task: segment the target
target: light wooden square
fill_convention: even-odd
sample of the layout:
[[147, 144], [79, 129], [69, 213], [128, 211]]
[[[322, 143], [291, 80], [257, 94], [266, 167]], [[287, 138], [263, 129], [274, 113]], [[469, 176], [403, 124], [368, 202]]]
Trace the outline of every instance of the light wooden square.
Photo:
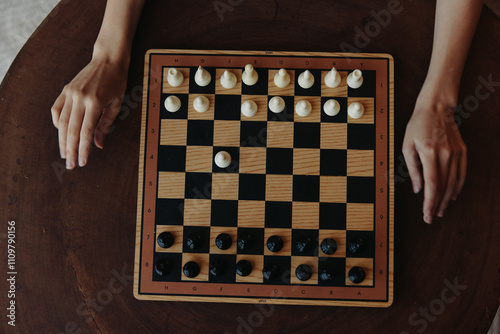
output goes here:
[[326, 75], [329, 71], [322, 71], [321, 76], [321, 95], [325, 97], [347, 97], [348, 95], [348, 91], [347, 80], [348, 72], [346, 71], [338, 71], [338, 72], [341, 77], [341, 82], [339, 86], [335, 88], [331, 88], [326, 85], [324, 81], [324, 79]]
[[320, 202], [339, 203], [345, 203], [346, 201], [347, 182], [347, 178], [343, 176], [320, 176]]
[[212, 173], [212, 192], [211, 199], [238, 200], [239, 184], [239, 174], [235, 173]]
[[[313, 285], [318, 284], [318, 272], [319, 268], [318, 265], [318, 257], [308, 257], [292, 256], [291, 259], [291, 269], [290, 278], [291, 284], [306, 285]], [[312, 270], [312, 275], [310, 279], [306, 281], [299, 280], [296, 276], [296, 268], [302, 264], [306, 264], [310, 266]]]
[[184, 204], [184, 226], [210, 226], [211, 216], [211, 200], [207, 199], [185, 199]]
[[242, 95], [241, 98], [241, 102], [242, 104], [247, 101], [250, 100], [254, 101], [257, 105], [258, 109], [257, 114], [252, 117], [248, 117], [242, 114], [241, 115], [241, 120], [244, 121], [267, 121], [268, 96], [266, 95]]
[[294, 140], [294, 122], [271, 121], [267, 123], [267, 147], [278, 148], [293, 148]]
[[[346, 258], [346, 271], [345, 284], [351, 286], [373, 286], [373, 258]], [[356, 284], [350, 281], [348, 275], [350, 269], [355, 266], [358, 266], [363, 268], [365, 272], [365, 280], [358, 284]]]
[[359, 176], [374, 177], [374, 150], [347, 150], [347, 176]]
[[155, 248], [156, 252], [180, 253], [182, 253], [183, 243], [183, 226], [177, 225], [158, 225], [156, 228], [156, 239], [162, 232], [170, 232], [174, 238], [174, 242], [172, 246], [168, 248], [163, 248], [159, 246], [157, 240], [155, 240]]
[[[242, 79], [241, 81], [242, 71], [241, 69], [229, 69], [217, 68], [216, 71], [216, 76], [215, 81], [216, 79], [215, 90], [216, 94], [237, 95], [241, 95]], [[227, 70], [236, 75], [237, 81], [236, 85], [232, 88], [231, 89], [227, 89], [222, 86], [220, 81], [221, 77], [226, 70]]]
[[180, 86], [176, 87], [171, 86], [168, 82], [167, 77], [168, 71], [171, 67], [167, 67], [163, 68], [163, 93], [167, 93], [176, 94], [180, 93], [183, 94], [188, 94], [189, 92], [189, 69], [187, 68], [176, 68], [178, 71], [182, 73], [184, 77], [184, 81], [183, 82]]
[[213, 147], [209, 146], [186, 146], [186, 172], [212, 172], [213, 162]]
[[240, 121], [218, 120], [214, 120], [214, 146], [238, 147], [240, 144]]
[[264, 260], [263, 255], [246, 255], [240, 254], [236, 257], [238, 262], [242, 260], [246, 260], [250, 262], [252, 266], [252, 272], [247, 276], [241, 276], [235, 273], [236, 277], [236, 282], [259, 283], [263, 283], [263, 277], [262, 273], [264, 264]]
[[347, 123], [321, 123], [321, 138], [320, 147], [323, 149], [347, 149]]
[[184, 266], [187, 262], [192, 261], [196, 262], [200, 268], [200, 272], [197, 276], [193, 278], [189, 278], [185, 276], [181, 269], [181, 281], [208, 281], [209, 275], [209, 254], [187, 253], [182, 253], [182, 266]]
[[238, 227], [244, 227], [265, 228], [265, 201], [260, 201], [240, 200], [238, 203]]
[[266, 147], [240, 147], [239, 173], [266, 174]]
[[[297, 122], [320, 122], [321, 120], [321, 112], [322, 108], [321, 101], [321, 97], [297, 96], [296, 96], [294, 100], [295, 105], [294, 106], [294, 121]], [[297, 103], [302, 100], [305, 100], [310, 102], [312, 107], [312, 111], [311, 111], [310, 115], [303, 117], [298, 115], [296, 111], [295, 110]]]
[[[213, 94], [189, 94], [188, 101], [188, 119], [203, 120], [213, 120], [214, 118], [215, 95]], [[194, 109], [194, 100], [200, 96], [204, 96], [209, 99], [210, 104], [208, 110], [204, 112], [199, 112]]]
[[361, 124], [374, 124], [374, 99], [372, 98], [348, 97], [348, 106], [352, 103], [356, 102], [360, 102], [363, 105], [364, 109], [364, 113], [362, 117], [358, 119], [354, 119], [349, 116], [348, 117], [348, 123]]
[[[292, 230], [283, 228], [265, 228], [264, 251], [264, 255], [287, 256], [291, 256], [292, 240]], [[271, 252], [267, 247], [267, 241], [272, 235], [276, 235], [282, 238], [283, 242], [283, 248], [278, 252]]]
[[319, 202], [293, 202], [292, 207], [292, 229], [319, 229]]
[[292, 201], [293, 189], [293, 175], [281, 175], [268, 174], [266, 177], [266, 201], [283, 201], [288, 202]]
[[[230, 227], [212, 226], [210, 229], [210, 254], [237, 254], [237, 227]], [[227, 234], [232, 238], [232, 243], [230, 247], [226, 250], [222, 250], [217, 247], [215, 242], [218, 235], [223, 233]]]
[[346, 220], [347, 218], [346, 227], [347, 230], [353, 230], [374, 231], [374, 222], [373, 218], [374, 212], [374, 208], [373, 204], [367, 203], [368, 204], [358, 203], [347, 203], [347, 213]]
[[342, 258], [346, 256], [346, 230], [333, 230], [319, 229], [319, 241], [318, 245], [321, 245], [321, 243], [324, 239], [329, 238], [334, 239], [337, 244], [337, 249], [335, 253], [331, 255], [328, 255], [324, 253], [319, 249], [318, 253], [320, 257], [338, 257]]
[[160, 145], [178, 145], [182, 146], [186, 145], [187, 135], [187, 120], [177, 119], [162, 119], [161, 124]]
[[309, 149], [295, 148], [293, 152], [293, 175], [320, 175], [320, 149]]
[[185, 172], [159, 172], [158, 181], [158, 198], [175, 198], [180, 199], [184, 198], [185, 192]]
[[274, 77], [276, 73], [280, 70], [269, 70], [268, 75], [268, 95], [273, 96], [293, 96], [295, 93], [295, 71], [293, 70], [286, 69], [288, 74], [290, 75], [290, 83], [287, 87], [283, 88], [277, 87], [274, 82]]

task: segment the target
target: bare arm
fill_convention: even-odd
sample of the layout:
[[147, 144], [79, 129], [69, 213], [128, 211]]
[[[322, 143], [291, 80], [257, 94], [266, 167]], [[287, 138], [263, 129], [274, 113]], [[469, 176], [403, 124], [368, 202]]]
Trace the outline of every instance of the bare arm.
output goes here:
[[424, 195], [423, 214], [425, 222], [431, 223], [434, 215], [442, 217], [450, 199], [456, 200], [463, 186], [466, 174], [467, 156], [467, 150], [453, 117], [454, 108], [457, 104], [460, 82], [466, 58], [483, 5], [483, 0], [438, 0], [437, 5], [433, 47], [430, 65], [424, 84], [418, 97], [412, 117], [408, 124], [403, 145], [403, 152], [407, 163], [415, 194], [424, 189]]
[[120, 109], [126, 85], [127, 74], [130, 61], [131, 46], [134, 33], [143, 7], [146, 0], [108, 0], [102, 25], [97, 39], [95, 43], [91, 62], [64, 88], [52, 107], [52, 117], [54, 125], [58, 128], [60, 152], [62, 158], [66, 160], [66, 168], [73, 169], [77, 163], [81, 166], [86, 165], [93, 140], [98, 148], [103, 148], [104, 138]]

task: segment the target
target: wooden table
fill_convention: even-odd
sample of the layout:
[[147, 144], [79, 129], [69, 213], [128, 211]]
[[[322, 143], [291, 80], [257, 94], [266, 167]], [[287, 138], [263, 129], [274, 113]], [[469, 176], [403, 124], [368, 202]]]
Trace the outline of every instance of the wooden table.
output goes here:
[[[388, 1], [317, 1], [304, 5], [304, 1], [232, 1], [231, 9], [218, 16], [211, 1], [150, 1], [145, 8], [135, 39], [124, 111], [116, 122], [116, 128], [108, 138], [104, 151], [94, 150], [87, 167], [67, 173], [58, 154], [57, 133], [50, 118], [50, 107], [62, 88], [89, 61], [106, 2], [69, 0], [61, 2], [33, 35], [15, 60], [0, 88], [0, 137], [1, 261], [6, 264], [7, 221], [16, 221], [16, 331], [6, 324], [8, 284], [1, 285], [2, 332], [37, 333], [233, 333], [344, 332], [365, 333], [413, 333], [425, 330], [429, 333], [486, 333], [498, 306], [500, 291], [500, 258], [498, 248], [500, 242], [499, 147], [500, 101], [499, 84], [485, 88], [485, 80], [499, 82], [500, 23], [490, 10], [484, 9], [466, 66], [459, 102], [465, 104], [465, 112], [459, 115], [461, 132], [469, 148], [468, 180], [458, 202], [451, 204], [446, 216], [430, 226], [423, 223], [421, 217], [422, 196], [413, 196], [401, 153], [404, 130], [425, 75], [431, 50], [434, 2], [403, 1], [386, 26], [369, 24], [376, 21], [370, 11], [387, 9]], [[134, 256], [138, 157], [144, 52], [151, 48], [329, 51], [339, 51], [348, 44], [366, 52], [386, 52], [394, 55], [396, 67], [396, 181], [395, 302], [389, 309], [282, 306], [268, 305], [265, 309], [250, 305], [136, 301], [131, 293]], [[381, 27], [370, 32], [362, 45], [356, 35], [370, 27]]]

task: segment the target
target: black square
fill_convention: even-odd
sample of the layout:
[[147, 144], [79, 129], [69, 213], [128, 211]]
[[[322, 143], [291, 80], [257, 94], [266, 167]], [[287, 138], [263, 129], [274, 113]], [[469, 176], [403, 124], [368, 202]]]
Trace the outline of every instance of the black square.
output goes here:
[[[318, 256], [318, 245], [319, 231], [316, 229], [292, 229], [292, 256]], [[298, 244], [303, 242], [306, 238], [311, 243], [307, 246], [302, 253], [297, 246]]]
[[156, 225], [183, 225], [184, 199], [157, 199], [156, 204], [156, 214], [155, 221]]
[[239, 200], [265, 200], [265, 195], [266, 175], [262, 174], [239, 174]]
[[375, 191], [380, 191], [379, 189], [375, 189], [375, 179], [372, 177], [347, 177], [347, 203], [375, 203]]
[[212, 173], [190, 173], [186, 173], [185, 180], [185, 198], [198, 199], [211, 199], [212, 181]]
[[304, 69], [301, 70], [297, 69], [295, 71], [295, 95], [298, 96], [320, 96], [321, 94], [321, 70], [309, 69], [309, 70], [314, 77], [314, 82], [313, 86], [307, 89], [302, 88], [298, 83], [298, 79], [301, 73], [302, 73], [306, 70]]
[[267, 122], [261, 121], [241, 121], [240, 132], [240, 146], [245, 147], [265, 147], [267, 143]]
[[291, 228], [292, 224], [292, 202], [281, 202], [265, 201], [265, 228]]
[[238, 222], [238, 201], [234, 200], [212, 200], [211, 207], [211, 226], [215, 226], [236, 227]]
[[214, 119], [217, 120], [240, 120], [241, 110], [241, 95], [215, 95], [215, 99], [214, 110], [215, 108]]
[[372, 124], [348, 124], [347, 141], [347, 148], [350, 149], [371, 150], [375, 150], [375, 126]]
[[158, 171], [183, 172], [185, 171], [186, 157], [186, 146], [166, 146], [160, 145], [158, 148]]
[[[376, 93], [376, 71], [372, 70], [363, 70], [360, 68], [362, 70], [363, 82], [362, 86], [356, 89], [348, 87], [348, 97], [375, 97]], [[350, 70], [349, 74], [352, 72]]]
[[[161, 96], [160, 111], [160, 118], [163, 119], [187, 119], [188, 109], [188, 94], [162, 94]], [[178, 97], [181, 102], [181, 106], [179, 110], [175, 112], [171, 112], [167, 111], [164, 104], [166, 99], [172, 95]]]
[[235, 283], [236, 275], [236, 255], [224, 254], [210, 254], [209, 259], [209, 265], [216, 264], [218, 269], [223, 271], [220, 275], [216, 276], [212, 275], [209, 270], [209, 282], [214, 283]]
[[291, 258], [288, 256], [264, 256], [264, 269], [268, 266], [277, 266], [278, 272], [275, 278], [267, 280], [264, 277], [264, 284], [275, 284], [277, 285], [290, 284], [290, 278]]
[[320, 188], [320, 180], [319, 176], [313, 175], [293, 175], [293, 201], [315, 202], [319, 202]]
[[282, 174], [289, 175], [293, 174], [293, 148], [267, 148], [266, 170], [267, 174]]
[[[347, 97], [322, 97], [321, 100], [321, 122], [334, 123], [346, 123], [347, 121], [347, 107], [348, 109]], [[340, 110], [338, 114], [334, 116], [329, 116], [325, 113], [323, 108], [325, 104], [329, 99], [333, 99], [337, 101], [338, 102], [340, 106]]]
[[[345, 274], [346, 262], [344, 258], [320, 257], [318, 265], [318, 285], [325, 286], [345, 286]], [[330, 272], [332, 269], [334, 274], [332, 280], [324, 280], [321, 274], [323, 270]]]
[[320, 175], [335, 176], [345, 176], [347, 167], [347, 151], [345, 150], [325, 149], [321, 149], [320, 156]]
[[320, 123], [294, 123], [294, 148], [320, 148]]
[[294, 96], [281, 96], [285, 103], [285, 109], [280, 113], [273, 113], [269, 108], [269, 101], [275, 96], [268, 96], [268, 121], [288, 121], [292, 122], [294, 119]]
[[207, 86], [203, 87], [198, 86], [195, 81], [195, 76], [196, 72], [198, 69], [198, 67], [192, 67], [190, 68], [189, 91], [190, 93], [205, 94], [214, 94], [215, 92], [215, 83], [218, 78], [216, 76], [216, 69], [212, 67], [205, 67], [203, 68], [209, 72], [211, 76], [211, 80], [209, 84]]
[[258, 75], [258, 79], [257, 83], [251, 86], [245, 85], [247, 84], [242, 83], [242, 95], [267, 95], [268, 93], [268, 69], [254, 68]]
[[187, 135], [187, 145], [202, 146], [213, 146], [213, 134], [214, 122], [210, 120], [188, 120]]
[[[151, 269], [153, 274], [152, 280], [155, 281], [178, 282], [181, 280], [182, 260], [182, 253], [155, 253], [154, 255], [153, 262], [150, 266], [150, 271]], [[159, 275], [156, 269], [157, 266], [160, 261], [165, 261], [165, 259], [168, 263], [168, 269], [165, 275]]]
[[325, 229], [346, 230], [346, 203], [320, 203], [320, 214], [319, 229]]
[[[183, 253], [209, 253], [210, 239], [210, 227], [188, 226], [184, 226], [183, 231]], [[197, 247], [194, 249], [190, 249], [187, 245], [187, 239], [195, 235], [199, 236], [198, 243]]]
[[250, 236], [250, 240], [251, 240], [249, 248], [245, 250], [241, 250], [237, 247], [237, 254], [247, 254], [262, 255], [264, 251], [264, 229], [260, 228], [239, 228], [237, 233], [238, 237], [243, 236]]
[[232, 160], [229, 166], [225, 168], [221, 168], [216, 165], [215, 162], [215, 158], [214, 159], [212, 163], [213, 165], [213, 172], [224, 173], [238, 173], [239, 171], [239, 147], [214, 147], [213, 152], [213, 156], [214, 158], [218, 152], [225, 151], [230, 154]]
[[[375, 251], [375, 235], [374, 231], [355, 231], [348, 230], [346, 233], [346, 257], [369, 258], [373, 258]], [[360, 238], [363, 245], [360, 251], [353, 253], [349, 246], [352, 242], [357, 243]]]

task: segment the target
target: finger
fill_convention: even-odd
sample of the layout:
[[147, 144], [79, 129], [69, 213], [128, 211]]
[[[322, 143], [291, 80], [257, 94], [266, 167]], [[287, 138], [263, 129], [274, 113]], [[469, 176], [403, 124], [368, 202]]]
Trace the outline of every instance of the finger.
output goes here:
[[65, 103], [65, 97], [66, 97], [64, 93], [61, 93], [54, 103], [51, 109], [52, 118], [54, 126], [58, 129], [59, 120], [61, 112]]
[[82, 167], [86, 165], [89, 157], [92, 145], [94, 134], [99, 118], [100, 114], [99, 109], [96, 105], [91, 105], [85, 112], [85, 116], [84, 116], [80, 134], [80, 139], [78, 152], [78, 156], [79, 166]]
[[403, 153], [407, 166], [410, 177], [412, 181], [414, 193], [419, 193], [422, 187], [422, 174], [420, 160], [417, 152], [414, 146], [403, 147]]
[[464, 149], [459, 158], [458, 168], [457, 173], [457, 181], [455, 187], [455, 188], [451, 197], [454, 200], [456, 200], [462, 189], [465, 181], [466, 176], [467, 164], [467, 150], [465, 146]]
[[439, 178], [438, 171], [438, 165], [435, 153], [431, 151], [431, 153], [420, 154], [422, 165], [424, 180], [424, 198], [423, 207], [424, 221], [429, 224], [432, 223], [432, 219], [436, 208], [436, 203], [439, 198], [439, 186], [438, 182]]
[[[457, 182], [457, 172], [459, 160], [458, 161], [458, 156], [454, 156], [449, 162], [448, 165], [449, 167], [447, 171], [443, 171], [448, 174], [440, 174], [443, 176], [448, 175], [446, 186], [444, 190], [443, 196], [439, 204], [437, 211], [437, 216], [442, 218], [447, 207], [454, 189]], [[442, 161], [443, 166], [447, 162]]]
[[58, 121], [58, 131], [59, 145], [61, 158], [66, 159], [66, 150], [67, 130], [69, 121], [71, 113], [72, 105], [72, 99], [66, 99]]
[[103, 149], [104, 144], [104, 140], [106, 136], [109, 132], [120, 110], [121, 101], [115, 101], [107, 108], [105, 108], [100, 119], [94, 135], [94, 140], [97, 147]]
[[75, 100], [73, 107], [68, 125], [67, 135], [66, 152], [66, 169], [72, 169], [76, 166], [77, 150], [79, 143], [80, 138], [80, 134], [85, 108], [83, 104]]

